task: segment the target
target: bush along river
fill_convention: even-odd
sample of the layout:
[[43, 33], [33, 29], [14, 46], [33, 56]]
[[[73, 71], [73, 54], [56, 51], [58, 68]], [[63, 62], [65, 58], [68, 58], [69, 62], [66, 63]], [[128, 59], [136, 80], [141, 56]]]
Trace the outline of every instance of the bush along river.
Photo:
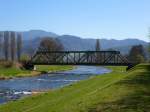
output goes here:
[[82, 80], [86, 79], [92, 76], [103, 74], [111, 72], [112, 71], [103, 67], [93, 66], [77, 66], [77, 68], [68, 71], [58, 72], [53, 73], [45, 74], [38, 76], [21, 78], [17, 78], [5, 80], [0, 80], [0, 104], [5, 103], [9, 101], [17, 100], [18, 99], [24, 96], [30, 95], [33, 93], [35, 93], [41, 91], [41, 92], [44, 91], [57, 88], [63, 87], [72, 83]]

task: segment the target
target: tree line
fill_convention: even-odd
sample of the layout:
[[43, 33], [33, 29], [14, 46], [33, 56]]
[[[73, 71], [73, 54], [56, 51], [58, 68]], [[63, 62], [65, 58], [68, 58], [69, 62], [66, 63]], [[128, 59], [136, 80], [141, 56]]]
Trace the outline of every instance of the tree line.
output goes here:
[[18, 61], [16, 60], [20, 61], [22, 49], [22, 35], [23, 34], [12, 31], [3, 31], [5, 32], [0, 32], [0, 58], [1, 60], [10, 61], [8, 60], [13, 61]]

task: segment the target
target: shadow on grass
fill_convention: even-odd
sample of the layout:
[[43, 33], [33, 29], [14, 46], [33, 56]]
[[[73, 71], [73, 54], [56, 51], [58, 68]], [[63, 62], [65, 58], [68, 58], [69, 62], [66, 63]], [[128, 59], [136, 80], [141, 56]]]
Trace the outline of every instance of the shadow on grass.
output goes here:
[[118, 85], [119, 87], [123, 86], [121, 85], [129, 87], [129, 90], [130, 88], [132, 92], [126, 95], [127, 96], [122, 96], [122, 98], [118, 100], [110, 102], [105, 102], [97, 104], [96, 107], [92, 108], [89, 109], [89, 112], [150, 112], [150, 66], [146, 66], [145, 69], [145, 71], [136, 73], [136, 75], [132, 74], [131, 75], [131, 76], [115, 84]]

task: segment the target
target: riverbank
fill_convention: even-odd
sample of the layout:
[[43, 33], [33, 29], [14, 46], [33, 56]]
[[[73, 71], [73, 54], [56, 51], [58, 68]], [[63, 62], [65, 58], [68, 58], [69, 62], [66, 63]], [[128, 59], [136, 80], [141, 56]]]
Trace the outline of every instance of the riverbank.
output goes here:
[[74, 67], [72, 66], [62, 66], [50, 65], [52, 66], [48, 65], [36, 65], [37, 70], [35, 71], [27, 70], [18, 68], [13, 66], [8, 68], [7, 68], [0, 66], [0, 80], [9, 79], [19, 77], [27, 77], [39, 75], [43, 73], [51, 72], [64, 71], [74, 69]]
[[136, 111], [143, 112], [143, 111], [147, 112], [149, 111], [150, 99], [150, 89], [149, 91], [150, 85], [150, 65], [146, 64], [142, 64], [144, 65], [138, 65], [131, 70], [127, 72], [126, 73], [125, 67], [109, 67], [114, 70], [112, 73], [110, 73], [103, 75], [93, 77], [87, 80], [84, 80], [63, 88], [49, 91], [49, 92], [21, 99], [21, 100], [10, 102], [6, 104], [0, 106], [0, 108], [1, 112], [42, 112], [53, 112], [51, 111], [58, 112], [81, 112], [79, 111], [86, 112], [138, 112]]

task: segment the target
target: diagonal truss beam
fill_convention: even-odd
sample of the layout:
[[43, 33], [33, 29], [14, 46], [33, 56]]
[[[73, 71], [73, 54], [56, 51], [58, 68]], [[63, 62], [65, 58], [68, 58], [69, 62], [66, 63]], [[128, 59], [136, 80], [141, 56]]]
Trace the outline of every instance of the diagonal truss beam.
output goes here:
[[130, 64], [128, 60], [126, 58], [121, 55], [119, 51], [52, 51], [42, 50], [38, 50], [33, 56], [29, 62], [33, 64], [43, 64], [52, 65], [50, 64], [57, 65], [118, 65], [126, 65]]

